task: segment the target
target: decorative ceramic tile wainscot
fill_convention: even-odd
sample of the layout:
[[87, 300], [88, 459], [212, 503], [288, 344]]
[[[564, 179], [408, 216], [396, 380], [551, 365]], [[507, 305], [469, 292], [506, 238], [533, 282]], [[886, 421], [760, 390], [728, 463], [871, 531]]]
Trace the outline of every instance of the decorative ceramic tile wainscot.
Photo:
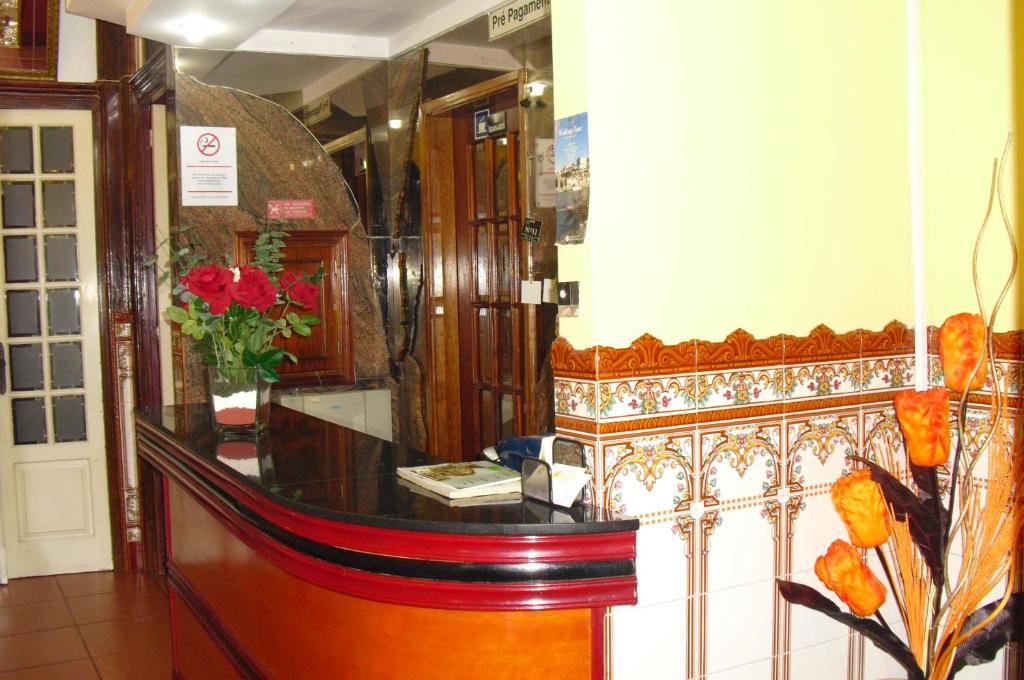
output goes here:
[[[803, 338], [784, 334], [760, 340], [739, 329], [720, 343], [692, 340], [669, 346], [646, 334], [626, 348], [597, 347], [577, 350], [561, 337], [552, 348], [557, 432], [584, 440], [595, 481], [592, 492], [603, 505], [641, 518], [638, 542], [639, 605], [613, 609], [609, 622], [612, 677], [616, 680], [675, 678], [718, 680], [867, 680], [900, 675], [891, 660], [838, 624], [803, 608], [790, 608], [775, 590], [774, 579], [780, 576], [814, 585], [813, 562], [834, 538], [846, 535], [828, 496], [832, 481], [852, 464], [845, 459], [876, 437], [898, 432], [891, 404], [894, 393], [913, 384], [913, 331], [895, 320], [880, 331], [857, 330], [839, 335], [822, 325]], [[1019, 409], [1022, 333], [996, 335], [997, 378], [1005, 386], [1014, 415]], [[972, 448], [979, 446], [989, 431], [987, 411], [971, 411]], [[962, 677], [1003, 679], [1005, 663], [999, 659], [991, 664], [962, 672]], [[934, 330], [930, 329], [929, 380], [942, 383]], [[888, 621], [900, 618], [882, 607]]]

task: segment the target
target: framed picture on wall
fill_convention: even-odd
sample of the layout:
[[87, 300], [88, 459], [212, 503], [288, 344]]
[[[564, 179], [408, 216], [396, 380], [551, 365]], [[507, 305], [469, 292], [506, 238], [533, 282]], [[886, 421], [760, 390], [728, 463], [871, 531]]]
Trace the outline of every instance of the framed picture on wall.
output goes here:
[[56, 79], [57, 63], [57, 44], [59, 11], [58, 0], [0, 0], [0, 78], [43, 79]]

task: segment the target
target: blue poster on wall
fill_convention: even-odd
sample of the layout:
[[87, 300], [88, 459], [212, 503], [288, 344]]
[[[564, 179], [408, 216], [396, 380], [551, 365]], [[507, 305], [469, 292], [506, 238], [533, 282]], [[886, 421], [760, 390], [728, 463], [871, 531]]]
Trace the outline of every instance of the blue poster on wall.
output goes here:
[[578, 244], [584, 241], [589, 211], [590, 169], [587, 112], [555, 120], [556, 230], [556, 244]]

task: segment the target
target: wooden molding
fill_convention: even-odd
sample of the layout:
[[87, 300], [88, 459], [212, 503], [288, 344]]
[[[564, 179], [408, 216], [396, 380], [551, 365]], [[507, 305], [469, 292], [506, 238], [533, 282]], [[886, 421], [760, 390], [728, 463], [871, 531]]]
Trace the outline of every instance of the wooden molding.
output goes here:
[[0, 79], [0, 108], [7, 109], [21, 108], [30, 109], [98, 109], [100, 104], [100, 87], [94, 83], [62, 83]]
[[525, 82], [525, 71], [521, 70], [506, 73], [457, 92], [423, 103], [420, 108], [425, 116], [431, 116], [438, 115], [471, 103], [479, 99], [495, 94], [512, 86], [519, 85], [521, 94], [522, 86]]

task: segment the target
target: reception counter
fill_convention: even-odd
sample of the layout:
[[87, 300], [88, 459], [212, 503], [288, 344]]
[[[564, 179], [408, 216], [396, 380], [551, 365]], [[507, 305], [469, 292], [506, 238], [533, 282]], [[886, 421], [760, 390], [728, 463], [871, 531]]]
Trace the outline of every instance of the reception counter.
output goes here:
[[466, 505], [441, 499], [396, 478], [394, 467], [436, 462], [415, 450], [276, 405], [267, 435], [255, 442], [217, 441], [206, 407], [178, 407], [136, 412], [138, 451], [164, 512], [158, 519], [169, 586], [176, 677], [188, 679], [245, 677], [374, 679], [379, 678], [534, 678], [585, 679], [605, 677], [604, 621], [608, 606], [636, 603], [635, 550], [637, 520], [608, 515], [583, 504], [563, 511], [517, 499]]

